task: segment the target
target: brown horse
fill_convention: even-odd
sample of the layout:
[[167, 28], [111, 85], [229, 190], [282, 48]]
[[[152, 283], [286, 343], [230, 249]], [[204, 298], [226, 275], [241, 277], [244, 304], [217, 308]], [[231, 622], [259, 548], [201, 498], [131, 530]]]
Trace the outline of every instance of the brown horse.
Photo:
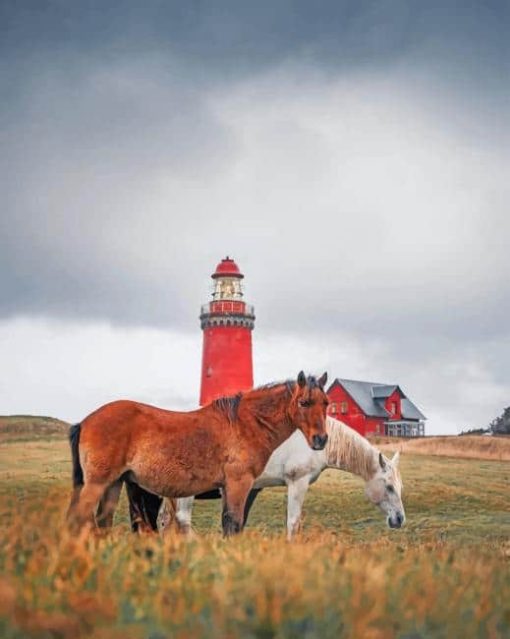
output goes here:
[[300, 372], [296, 381], [269, 385], [228, 398], [219, 399], [200, 409], [186, 413], [169, 411], [146, 405], [124, 400], [105, 405], [87, 417], [82, 423], [72, 427], [70, 437], [73, 462], [73, 480], [74, 488], [67, 519], [74, 530], [86, 524], [94, 525], [96, 509], [101, 501], [98, 526], [110, 526], [123, 481], [133, 483], [154, 494], [167, 497], [185, 497], [221, 488], [223, 499], [222, 525], [225, 536], [242, 530], [243, 514], [246, 500], [255, 479], [263, 470], [272, 452], [299, 427], [314, 450], [323, 450], [327, 440], [325, 422], [328, 400], [324, 390], [327, 373], [317, 380]]

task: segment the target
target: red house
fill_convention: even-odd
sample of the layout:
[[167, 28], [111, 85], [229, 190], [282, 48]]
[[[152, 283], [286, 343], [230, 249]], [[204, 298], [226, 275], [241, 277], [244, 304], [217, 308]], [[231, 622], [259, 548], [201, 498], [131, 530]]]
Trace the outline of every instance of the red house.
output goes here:
[[383, 384], [336, 378], [327, 391], [330, 402], [328, 409], [328, 414], [342, 421], [363, 435], [375, 434], [395, 436], [424, 436], [424, 422], [426, 418], [413, 403], [407, 397], [398, 385]]

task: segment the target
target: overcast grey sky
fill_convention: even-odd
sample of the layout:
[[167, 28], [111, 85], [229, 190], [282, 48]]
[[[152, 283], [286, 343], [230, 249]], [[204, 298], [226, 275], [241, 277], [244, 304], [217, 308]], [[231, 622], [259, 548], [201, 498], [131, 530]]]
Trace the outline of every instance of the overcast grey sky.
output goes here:
[[232, 255], [246, 274], [246, 298], [257, 306], [254, 339], [255, 378], [260, 383], [295, 375], [298, 370], [400, 384], [429, 418], [428, 432], [450, 432], [486, 424], [510, 403], [510, 287], [509, 216], [510, 10], [507, 2], [213, 2], [7, 2], [0, 0], [0, 194], [0, 414], [33, 413], [78, 420], [105, 401], [123, 396], [177, 408], [193, 408], [198, 398], [201, 340], [197, 314], [209, 295], [210, 274], [221, 257]]

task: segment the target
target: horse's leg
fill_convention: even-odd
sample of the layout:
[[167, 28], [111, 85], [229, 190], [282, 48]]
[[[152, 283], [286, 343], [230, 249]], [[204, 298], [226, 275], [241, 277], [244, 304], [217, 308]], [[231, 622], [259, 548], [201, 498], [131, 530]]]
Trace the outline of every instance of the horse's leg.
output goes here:
[[287, 517], [287, 539], [290, 541], [295, 533], [299, 531], [302, 508], [305, 496], [309, 486], [309, 477], [303, 477], [295, 481], [288, 483]]
[[258, 488], [256, 489], [252, 489], [249, 493], [246, 502], [244, 510], [243, 521], [243, 528], [245, 527], [247, 522], [248, 516], [253, 505], [258, 495], [262, 489]]
[[126, 480], [126, 489], [129, 502], [129, 509], [132, 532], [145, 532], [158, 531], [158, 514], [162, 502], [162, 498], [145, 490], [132, 481]]
[[70, 503], [67, 512], [66, 516], [68, 520], [72, 520], [74, 510], [75, 510], [80, 498], [81, 491], [83, 487], [83, 484], [79, 484], [73, 488], [73, 492], [72, 493]]
[[227, 478], [222, 494], [223, 498], [222, 525], [224, 537], [239, 533], [243, 529], [244, 515], [244, 510], [248, 495], [253, 485], [254, 479], [249, 475], [244, 475], [240, 477]]
[[68, 514], [68, 518], [72, 529], [79, 530], [88, 523], [93, 528], [95, 525], [95, 514], [98, 503], [107, 488], [109, 484], [105, 483], [88, 483], [84, 484], [76, 501], [72, 506]]
[[175, 520], [179, 534], [190, 535], [192, 532], [192, 528], [191, 523], [194, 498], [193, 496], [185, 498], [180, 498], [176, 500], [175, 516]]
[[167, 534], [171, 529], [175, 521], [175, 517], [177, 505], [177, 499], [173, 498], [164, 498], [159, 514], [159, 525], [161, 530], [163, 534]]
[[111, 528], [113, 524], [113, 516], [118, 503], [122, 486], [122, 479], [118, 479], [107, 488], [99, 502], [99, 503], [96, 515], [96, 521], [99, 528]]
[[136, 483], [126, 480], [125, 484], [129, 507], [129, 513], [132, 532], [138, 532], [147, 531], [152, 528], [147, 521], [144, 511], [143, 498], [141, 491], [142, 490]]

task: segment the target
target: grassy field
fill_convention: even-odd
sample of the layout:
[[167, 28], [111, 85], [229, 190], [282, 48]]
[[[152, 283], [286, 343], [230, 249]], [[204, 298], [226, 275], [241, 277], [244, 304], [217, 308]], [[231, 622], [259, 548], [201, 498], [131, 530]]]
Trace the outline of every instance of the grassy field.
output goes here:
[[113, 533], [104, 538], [70, 538], [62, 525], [70, 490], [70, 458], [66, 440], [47, 438], [37, 440], [4, 442], [0, 446], [0, 633], [5, 639], [82, 637], [163, 639], [178, 638], [361, 638], [497, 638], [510, 636], [510, 464], [506, 462], [406, 454], [401, 459], [408, 524], [401, 531], [387, 529], [382, 515], [364, 499], [362, 480], [347, 474], [328, 470], [311, 489], [306, 499], [303, 532], [293, 544], [284, 540], [285, 490], [264, 490], [255, 505], [247, 532], [238, 538], [224, 541], [219, 533], [219, 502], [199, 502], [193, 519], [199, 536], [190, 542], [180, 538], [134, 537], [128, 532], [126, 502], [123, 498]]
[[498, 461], [510, 461], [510, 436], [490, 436], [467, 435], [463, 436], [443, 436], [412, 438], [393, 438], [376, 436], [370, 440], [382, 450], [393, 449], [397, 447], [404, 453], [458, 457], [470, 459], [482, 459]]

